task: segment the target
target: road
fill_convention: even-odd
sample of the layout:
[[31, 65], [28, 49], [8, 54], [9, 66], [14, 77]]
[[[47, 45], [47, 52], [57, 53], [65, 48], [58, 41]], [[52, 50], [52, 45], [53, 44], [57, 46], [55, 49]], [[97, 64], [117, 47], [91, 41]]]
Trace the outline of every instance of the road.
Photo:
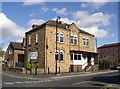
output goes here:
[[3, 80], [2, 83], [4, 88], [5, 87], [98, 87], [100, 88], [106, 85], [112, 84], [116, 84], [114, 85], [117, 86], [120, 84], [120, 71], [118, 72], [103, 74], [88, 76], [82, 76], [70, 78], [58, 79], [60, 78], [56, 79], [52, 79], [42, 80], [37, 80], [23, 79], [15, 78], [4, 75], [2, 76]]

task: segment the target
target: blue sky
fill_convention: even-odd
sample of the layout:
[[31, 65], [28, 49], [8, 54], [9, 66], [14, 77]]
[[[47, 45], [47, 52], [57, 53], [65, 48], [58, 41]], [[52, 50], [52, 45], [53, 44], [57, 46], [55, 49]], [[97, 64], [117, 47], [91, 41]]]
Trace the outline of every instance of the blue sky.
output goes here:
[[70, 23], [74, 22], [78, 27], [86, 31], [95, 35], [98, 39], [98, 46], [104, 45], [105, 44], [118, 42], [118, 3], [116, 2], [92, 2], [54, 2], [56, 3], [51, 2], [37, 3], [17, 2], [3, 2], [2, 5], [2, 13], [0, 13], [0, 18], [1, 16], [2, 20], [0, 23], [2, 23], [2, 36], [3, 50], [5, 50], [10, 41], [22, 41], [22, 39], [24, 35], [25, 32], [31, 29], [31, 25], [34, 23], [39, 24], [41, 24], [51, 19], [55, 19], [58, 16], [60, 16], [62, 21], [69, 23]]

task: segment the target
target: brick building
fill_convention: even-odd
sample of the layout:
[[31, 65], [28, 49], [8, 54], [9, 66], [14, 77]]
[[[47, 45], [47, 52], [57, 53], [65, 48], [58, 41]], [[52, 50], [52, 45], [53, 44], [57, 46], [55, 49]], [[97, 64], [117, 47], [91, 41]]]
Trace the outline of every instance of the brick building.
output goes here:
[[6, 51], [6, 59], [8, 62], [8, 66], [11, 67], [16, 67], [17, 63], [22, 62], [20, 63], [24, 63], [24, 53], [23, 44], [22, 43], [14, 42], [10, 42], [10, 43]]
[[[69, 70], [74, 72], [78, 71], [82, 71], [87, 66], [95, 65], [95, 61], [98, 61], [94, 59], [94, 58], [96, 54], [94, 51], [94, 35], [88, 33], [78, 28], [74, 23], [70, 24], [64, 23], [63, 22], [58, 24], [58, 29], [57, 33], [56, 32], [56, 21], [52, 20], [50, 20], [45, 23], [41, 25], [32, 25], [33, 29], [25, 33], [26, 34], [25, 53], [25, 63], [29, 62], [30, 61], [30, 53], [33, 52], [37, 52], [38, 54], [38, 58], [36, 59], [31, 60], [31, 61], [35, 62], [34, 61], [38, 60], [38, 72], [47, 72], [48, 69], [48, 67], [50, 72], [55, 72], [56, 61], [55, 60], [55, 54], [56, 52], [59, 54], [56, 56], [58, 60], [57, 62], [57, 65], [61, 72], [68, 72]], [[56, 49], [56, 34], [57, 34], [57, 50]], [[59, 70], [58, 68], [57, 70]]]
[[101, 59], [110, 57], [116, 60], [117, 63], [120, 63], [120, 43], [114, 43], [112, 44], [107, 44], [100, 47], [98, 47], [98, 54], [99, 52], [98, 58]]

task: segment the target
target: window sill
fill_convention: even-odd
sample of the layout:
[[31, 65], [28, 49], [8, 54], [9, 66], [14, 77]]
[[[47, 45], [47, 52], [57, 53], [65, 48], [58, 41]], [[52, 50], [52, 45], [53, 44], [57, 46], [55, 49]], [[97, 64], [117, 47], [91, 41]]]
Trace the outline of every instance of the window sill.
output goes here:
[[[58, 44], [64, 44], [64, 42], [57, 42]], [[55, 43], [56, 43], [56, 42], [55, 42]]]
[[78, 44], [69, 44], [73, 46], [78, 46]]

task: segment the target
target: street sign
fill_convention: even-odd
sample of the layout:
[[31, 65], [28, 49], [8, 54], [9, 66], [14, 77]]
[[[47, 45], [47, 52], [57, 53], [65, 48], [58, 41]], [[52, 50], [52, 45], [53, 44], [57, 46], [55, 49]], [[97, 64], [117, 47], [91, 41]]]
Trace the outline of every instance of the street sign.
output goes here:
[[38, 59], [38, 52], [30, 52], [30, 59]]

